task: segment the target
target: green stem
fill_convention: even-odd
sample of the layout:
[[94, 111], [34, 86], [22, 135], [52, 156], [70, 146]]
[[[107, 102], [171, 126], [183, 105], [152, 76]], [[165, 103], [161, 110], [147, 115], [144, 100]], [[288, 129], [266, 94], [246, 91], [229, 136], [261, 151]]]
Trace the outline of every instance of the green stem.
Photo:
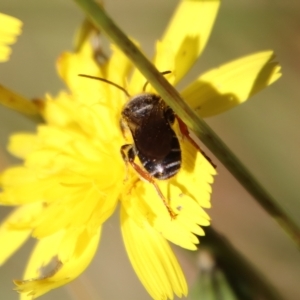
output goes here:
[[84, 11], [90, 20], [110, 38], [129, 58], [156, 90], [165, 101], [186, 124], [226, 167], [245, 188], [249, 193], [255, 197], [260, 204], [280, 225], [288, 234], [300, 250], [300, 231], [296, 224], [289, 218], [272, 197], [260, 184], [254, 177], [223, 142], [203, 120], [197, 116], [195, 112], [188, 106], [177, 91], [168, 82], [152, 64], [117, 26], [113, 21], [97, 3], [92, 0], [74, 0]]
[[221, 269], [230, 283], [231, 288], [233, 289], [238, 299], [255, 299], [259, 298], [271, 300], [283, 300], [283, 298], [267, 280], [252, 264], [235, 249], [227, 239], [211, 227], [205, 228], [205, 236], [200, 237], [201, 242], [199, 250], [202, 250], [206, 248], [213, 254], [217, 263], [217, 267]]

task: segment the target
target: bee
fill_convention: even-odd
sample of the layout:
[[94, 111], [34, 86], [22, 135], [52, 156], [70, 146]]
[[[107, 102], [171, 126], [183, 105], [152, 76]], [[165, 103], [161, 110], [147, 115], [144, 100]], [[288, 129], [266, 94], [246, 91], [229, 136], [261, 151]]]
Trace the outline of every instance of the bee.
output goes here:
[[[176, 175], [180, 170], [182, 161], [181, 150], [179, 140], [175, 132], [172, 127], [176, 117], [181, 132], [191, 141], [193, 145], [203, 153], [198, 146], [189, 136], [188, 128], [181, 119], [176, 116], [174, 112], [158, 94], [144, 92], [148, 83], [145, 83], [142, 93], [132, 97], [129, 94], [124, 88], [106, 79], [82, 74], [79, 74], [79, 76], [100, 80], [112, 85], [121, 90], [128, 96], [129, 100], [122, 109], [120, 122], [120, 126], [124, 136], [127, 129], [130, 130], [134, 143], [121, 146], [120, 151], [123, 159], [126, 165], [130, 164], [140, 177], [153, 185], [156, 191], [166, 207], [172, 219], [176, 219], [176, 215], [170, 206], [169, 202], [165, 197], [159, 188], [155, 180], [166, 180]], [[142, 166], [142, 167], [134, 161], [137, 156]], [[166, 71], [161, 74], [167, 74], [171, 71]]]

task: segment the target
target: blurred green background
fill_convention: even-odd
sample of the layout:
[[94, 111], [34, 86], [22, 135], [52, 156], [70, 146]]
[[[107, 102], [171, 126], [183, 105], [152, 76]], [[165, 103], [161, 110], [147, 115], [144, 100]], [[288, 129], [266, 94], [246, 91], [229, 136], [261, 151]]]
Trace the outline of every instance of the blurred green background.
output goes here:
[[[300, 194], [299, 190], [300, 164], [299, 156], [300, 138], [299, 132], [300, 102], [300, 0], [223, 0], [207, 49], [184, 81], [187, 83], [204, 71], [238, 57], [262, 50], [273, 49], [283, 69], [283, 76], [277, 83], [255, 96], [245, 104], [221, 115], [208, 119], [208, 123], [246, 165], [300, 227]], [[214, 228], [226, 236], [239, 251], [275, 286], [285, 299], [292, 300], [300, 299], [300, 253], [282, 230], [255, 202], [214, 157], [213, 161], [218, 164], [218, 175], [215, 182], [210, 213]], [[29, 0], [1, 0], [0, 11], [18, 17], [24, 22], [23, 33], [14, 47], [10, 62], [0, 65], [0, 83], [30, 98], [41, 96], [48, 92], [55, 94], [63, 85], [56, 74], [55, 62], [61, 51], [72, 50], [72, 42], [75, 30], [83, 19], [83, 15], [71, 0], [53, 0], [49, 1]], [[45, 300], [94, 299], [112, 300], [119, 299], [127, 300], [150, 299], [137, 279], [127, 259], [121, 238], [117, 214], [106, 223], [100, 247], [95, 259], [85, 273], [78, 279], [67, 286], [50, 293], [40, 298]], [[107, 10], [125, 32], [139, 41], [148, 56], [153, 54], [155, 40], [160, 37], [178, 1], [170, 0], [112, 0], [104, 2]], [[15, 131], [34, 130], [34, 126], [24, 117], [0, 106], [0, 169], [4, 168], [15, 161], [5, 150], [9, 135]], [[30, 242], [0, 269], [0, 299], [18, 299], [17, 293], [12, 291], [12, 278], [21, 278], [32, 244]], [[177, 249], [189, 282], [193, 282], [197, 273], [197, 267], [184, 251]], [[8, 209], [0, 207], [1, 218], [7, 213]]]

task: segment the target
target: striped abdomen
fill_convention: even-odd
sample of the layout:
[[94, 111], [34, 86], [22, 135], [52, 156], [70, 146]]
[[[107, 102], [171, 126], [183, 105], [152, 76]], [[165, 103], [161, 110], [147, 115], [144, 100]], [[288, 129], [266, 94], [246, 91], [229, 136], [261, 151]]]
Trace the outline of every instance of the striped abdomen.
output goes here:
[[171, 142], [171, 147], [170, 151], [164, 158], [160, 159], [152, 159], [143, 155], [143, 154], [137, 150], [139, 149], [135, 149], [138, 156], [143, 166], [152, 177], [162, 180], [167, 179], [177, 174], [180, 169], [181, 165], [181, 151], [179, 142], [177, 137], [173, 129], [173, 136]]

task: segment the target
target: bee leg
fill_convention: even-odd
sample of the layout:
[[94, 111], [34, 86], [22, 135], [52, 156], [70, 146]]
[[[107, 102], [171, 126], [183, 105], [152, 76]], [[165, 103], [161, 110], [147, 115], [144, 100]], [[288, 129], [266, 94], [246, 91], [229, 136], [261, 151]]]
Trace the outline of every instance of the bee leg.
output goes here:
[[121, 118], [120, 121], [120, 128], [123, 136], [126, 141], [128, 136], [127, 134], [129, 129], [128, 130], [128, 126], [125, 120]]
[[200, 152], [213, 167], [216, 168], [216, 166], [212, 161], [200, 147], [191, 137], [187, 126], [176, 114], [176, 118], [178, 122], [179, 128], [183, 136], [187, 138], [192, 145]]
[[130, 161], [131, 160], [133, 161], [136, 155], [134, 149], [133, 150], [133, 145], [129, 144], [126, 144], [122, 146], [120, 150], [121, 154], [122, 157], [125, 163], [126, 169], [126, 175], [124, 181], [127, 181], [129, 176], [128, 175], [128, 164]]
[[137, 173], [142, 178], [153, 185], [160, 198], [161, 198], [169, 213], [171, 217], [171, 219], [175, 219], [177, 215], [178, 214], [174, 213], [169, 204], [167, 199], [166, 199], [153, 178], [149, 173], [145, 171], [138, 165], [134, 162], [134, 161], [136, 154], [133, 145], [129, 144], [126, 144], [121, 147], [121, 153], [122, 157], [126, 164], [126, 166], [129, 162], [130, 164]]

